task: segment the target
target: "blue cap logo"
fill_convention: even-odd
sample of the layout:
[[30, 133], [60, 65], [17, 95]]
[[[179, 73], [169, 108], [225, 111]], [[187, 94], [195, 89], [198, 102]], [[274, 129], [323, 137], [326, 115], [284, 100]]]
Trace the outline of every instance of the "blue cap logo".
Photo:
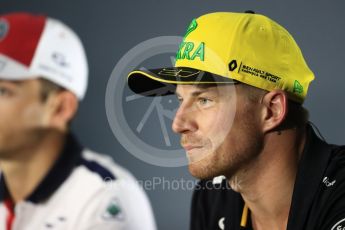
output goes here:
[[2, 19], [0, 19], [0, 41], [2, 41], [6, 36], [8, 32], [9, 26], [8, 22], [6, 20]]

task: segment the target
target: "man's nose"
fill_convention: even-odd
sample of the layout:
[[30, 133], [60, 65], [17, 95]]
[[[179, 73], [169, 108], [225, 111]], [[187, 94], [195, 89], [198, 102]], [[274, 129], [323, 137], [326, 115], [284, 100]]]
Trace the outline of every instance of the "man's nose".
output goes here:
[[180, 134], [188, 132], [195, 132], [198, 128], [197, 121], [196, 123], [195, 115], [193, 112], [193, 108], [181, 104], [177, 111], [172, 124], [172, 128], [175, 133], [179, 133]]

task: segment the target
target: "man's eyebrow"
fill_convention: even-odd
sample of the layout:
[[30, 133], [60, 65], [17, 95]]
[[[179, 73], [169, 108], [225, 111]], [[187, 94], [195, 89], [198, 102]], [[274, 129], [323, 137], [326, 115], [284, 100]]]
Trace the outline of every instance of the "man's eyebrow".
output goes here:
[[24, 81], [20, 80], [15, 80], [11, 81], [7, 80], [0, 80], [0, 83], [5, 84], [16, 85], [17, 86], [22, 85]]
[[207, 89], [199, 89], [199, 90], [192, 92], [192, 94], [191, 95], [195, 97], [198, 96], [203, 93], [207, 92]]
[[[207, 88], [203, 89], [198, 89], [192, 92], [191, 95], [191, 96], [196, 97], [203, 93], [208, 92]], [[176, 91], [175, 90], [175, 94], [177, 97], [181, 97], [181, 95]]]

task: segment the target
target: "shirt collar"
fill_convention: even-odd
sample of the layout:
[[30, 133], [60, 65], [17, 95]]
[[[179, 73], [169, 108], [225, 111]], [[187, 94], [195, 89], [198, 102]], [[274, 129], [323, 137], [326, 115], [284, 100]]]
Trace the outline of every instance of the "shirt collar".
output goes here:
[[[331, 155], [327, 153], [331, 151], [330, 145], [318, 138], [311, 126], [308, 123], [306, 135], [307, 134], [305, 146], [299, 163], [293, 194], [288, 223], [288, 229], [299, 230], [305, 230], [304, 224], [312, 203], [314, 196], [316, 193], [324, 174], [328, 164], [328, 160]], [[243, 208], [241, 221], [242, 229], [251, 229], [250, 209], [246, 211], [246, 206], [243, 202]]]
[[299, 163], [294, 188], [289, 216], [288, 229], [300, 230], [305, 229], [304, 225], [312, 204], [314, 198], [317, 192], [323, 177], [329, 161], [331, 150], [332, 149], [330, 145], [323, 141], [316, 135], [314, 131], [309, 124], [307, 127], [307, 138], [304, 150]]
[[[66, 141], [63, 149], [60, 155], [57, 160], [47, 174], [35, 189], [25, 200], [35, 203], [42, 202], [49, 198], [60, 186], [67, 178], [70, 174], [75, 166], [81, 163], [81, 156], [82, 148], [78, 141], [73, 134], [68, 134], [66, 137]], [[4, 176], [1, 173], [0, 178], [0, 203], [9, 196]]]

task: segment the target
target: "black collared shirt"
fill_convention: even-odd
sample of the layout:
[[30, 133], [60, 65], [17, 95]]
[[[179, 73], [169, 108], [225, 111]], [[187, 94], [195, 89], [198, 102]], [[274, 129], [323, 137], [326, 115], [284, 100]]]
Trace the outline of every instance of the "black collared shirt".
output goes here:
[[[330, 145], [318, 138], [312, 128], [308, 124], [306, 145], [299, 163], [298, 170], [294, 187], [290, 212], [289, 214], [287, 230], [345, 230], [345, 146]], [[234, 230], [252, 230], [249, 212], [245, 214], [244, 202], [240, 194], [233, 191], [224, 178], [219, 184], [215, 184], [212, 180], [201, 180], [195, 189], [192, 202], [191, 223], [190, 230], [215, 230], [219, 229]]]

